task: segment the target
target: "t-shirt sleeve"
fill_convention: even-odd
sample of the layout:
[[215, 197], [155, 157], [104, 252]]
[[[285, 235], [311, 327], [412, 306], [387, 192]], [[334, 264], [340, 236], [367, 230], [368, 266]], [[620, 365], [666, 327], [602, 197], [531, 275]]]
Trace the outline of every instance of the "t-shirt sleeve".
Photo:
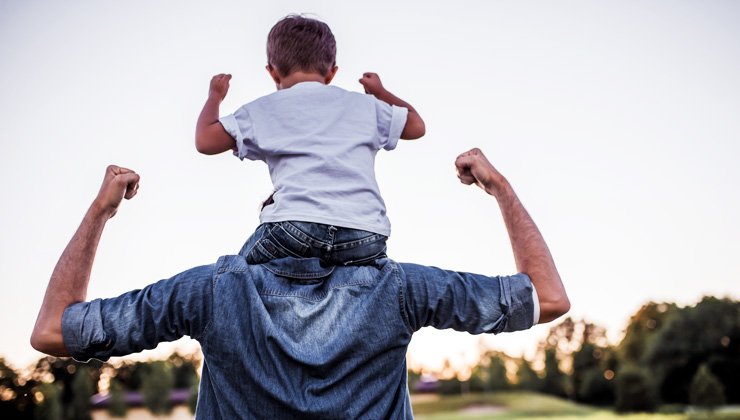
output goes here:
[[397, 145], [398, 141], [406, 123], [408, 112], [408, 108], [387, 104], [386, 102], [375, 99], [377, 125], [378, 133], [379, 147], [388, 150], [393, 150]]
[[204, 334], [210, 321], [213, 297], [212, 288], [214, 266], [203, 266], [186, 271], [166, 280], [162, 280], [139, 290], [132, 291], [111, 299], [98, 299], [71, 305], [65, 309], [62, 319], [62, 333], [65, 346], [71, 356], [77, 360], [84, 361], [92, 358], [106, 360], [112, 356], [121, 356], [156, 347], [161, 342], [172, 341], [187, 335], [197, 339]]
[[259, 148], [255, 141], [253, 120], [250, 115], [246, 105], [240, 108], [234, 113], [220, 118], [219, 121], [227, 132], [235, 139], [237, 148], [235, 155], [241, 159], [258, 160], [263, 160], [263, 154]]
[[451, 329], [468, 332], [472, 334], [509, 332], [530, 329], [535, 323], [535, 305], [532, 282], [528, 276], [522, 273], [510, 276], [487, 276], [469, 273], [450, 271], [412, 264], [401, 264], [401, 278], [405, 280], [405, 296], [404, 300], [406, 313], [410, 328], [414, 331], [426, 326], [430, 326], [440, 329]]

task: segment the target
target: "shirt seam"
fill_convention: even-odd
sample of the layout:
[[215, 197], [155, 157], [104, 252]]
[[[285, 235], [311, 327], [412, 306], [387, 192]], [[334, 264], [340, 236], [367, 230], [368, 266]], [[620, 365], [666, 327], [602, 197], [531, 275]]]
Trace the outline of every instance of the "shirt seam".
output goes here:
[[404, 292], [404, 284], [398, 271], [398, 265], [392, 262], [391, 263], [391, 269], [396, 279], [398, 289], [399, 309], [402, 319], [409, 333], [412, 334], [414, 333], [414, 329], [411, 325], [406, 308], [406, 300]]
[[[209, 318], [208, 322], [204, 328], [202, 334], [198, 337], [193, 336], [192, 338], [205, 340], [210, 332], [210, 328], [213, 323], [214, 317], [213, 313], [215, 304], [215, 294], [216, 284], [218, 280], [220, 274], [220, 270], [215, 270], [212, 276], [211, 285], [211, 291], [210, 295], [211, 303], [209, 313]], [[219, 267], [223, 264], [223, 257], [219, 257], [219, 264], [216, 266]]]
[[[292, 293], [285, 292], [281, 292], [277, 290], [273, 289], [262, 289], [257, 292], [263, 296], [286, 297], [292, 297], [315, 302], [323, 300], [330, 293], [326, 292], [323, 292], [315, 295], [315, 298]], [[372, 283], [372, 281], [354, 281], [356, 282], [344, 283], [344, 284], [332, 287], [329, 290], [331, 291], [354, 286], [362, 286], [367, 285]]]

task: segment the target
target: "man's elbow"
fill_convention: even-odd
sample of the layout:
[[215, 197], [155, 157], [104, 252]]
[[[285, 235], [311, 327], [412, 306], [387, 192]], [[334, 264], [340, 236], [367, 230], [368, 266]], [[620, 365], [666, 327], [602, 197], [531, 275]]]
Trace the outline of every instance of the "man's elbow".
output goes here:
[[30, 345], [36, 350], [43, 353], [54, 356], [69, 356], [68, 352], [64, 343], [61, 328], [61, 322], [55, 326], [56, 322], [46, 322], [43, 320], [39, 320], [34, 327], [30, 339]]
[[540, 301], [540, 314], [539, 323], [545, 323], [550, 322], [566, 314], [570, 310], [571, 306], [570, 302], [564, 291], [560, 297], [554, 300]]
[[34, 330], [31, 336], [30, 341], [31, 346], [36, 350], [43, 353], [54, 356], [66, 356], [66, 351], [60, 351], [60, 348], [64, 348], [63, 344], [59, 340], [55, 340], [51, 334], [47, 334]]

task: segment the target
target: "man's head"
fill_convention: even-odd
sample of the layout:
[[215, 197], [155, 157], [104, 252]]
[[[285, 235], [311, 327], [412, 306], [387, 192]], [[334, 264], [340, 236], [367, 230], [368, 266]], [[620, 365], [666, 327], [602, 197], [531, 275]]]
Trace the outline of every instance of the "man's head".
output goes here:
[[268, 35], [267, 46], [268, 71], [275, 72], [281, 77], [286, 77], [295, 72], [314, 73], [327, 77], [335, 72], [336, 60], [336, 43], [333, 35], [328, 25], [320, 21], [299, 15], [288, 15], [274, 25]]

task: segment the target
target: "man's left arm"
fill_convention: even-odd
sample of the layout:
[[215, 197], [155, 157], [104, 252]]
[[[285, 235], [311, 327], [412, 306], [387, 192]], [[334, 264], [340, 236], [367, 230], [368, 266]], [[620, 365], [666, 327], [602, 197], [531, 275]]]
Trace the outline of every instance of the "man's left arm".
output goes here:
[[100, 191], [85, 215], [81, 224], [62, 254], [51, 276], [31, 337], [31, 345], [39, 351], [56, 356], [68, 356], [69, 352], [64, 344], [62, 333], [62, 317], [65, 309], [72, 304], [85, 301], [92, 266], [100, 238], [107, 220], [114, 216], [123, 198], [130, 199], [138, 192], [139, 176], [132, 170], [112, 165], [107, 168]]
[[415, 331], [422, 327], [429, 326], [439, 329], [452, 329], [473, 334], [510, 332], [530, 329], [537, 321], [537, 304], [532, 283], [526, 274], [517, 274], [510, 276], [491, 276], [446, 270], [414, 264], [402, 263], [399, 267], [399, 275], [405, 287], [401, 289], [403, 308], [411, 331]]

